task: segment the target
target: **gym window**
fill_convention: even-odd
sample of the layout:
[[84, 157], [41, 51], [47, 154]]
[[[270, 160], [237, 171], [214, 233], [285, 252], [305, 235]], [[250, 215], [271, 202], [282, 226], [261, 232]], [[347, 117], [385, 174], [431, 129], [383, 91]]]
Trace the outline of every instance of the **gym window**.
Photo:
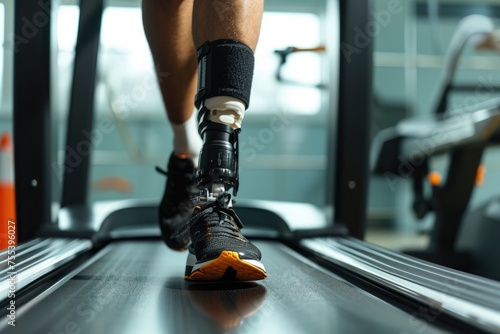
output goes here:
[[62, 5], [58, 8], [57, 23], [57, 42], [59, 51], [66, 52], [73, 52], [76, 44], [77, 32], [78, 28], [79, 16], [79, 7], [75, 5]]
[[[256, 52], [256, 67], [252, 95], [251, 114], [268, 114], [282, 110], [291, 113], [306, 115], [316, 115], [323, 107], [322, 91], [314, 86], [323, 81], [321, 68], [323, 64], [324, 55], [316, 53], [299, 53], [290, 55], [282, 70], [282, 77], [291, 83], [281, 83], [276, 80], [279, 58], [274, 52], [292, 46], [305, 48], [318, 46], [321, 42], [321, 24], [319, 16], [311, 13], [265, 12], [258, 46]], [[143, 78], [152, 74], [153, 65], [149, 49], [144, 34], [142, 24], [141, 9], [136, 7], [107, 7], [104, 12], [102, 24], [98, 85], [104, 90], [97, 94], [97, 113], [109, 110], [109, 101], [116, 101], [122, 94], [129, 95]], [[66, 55], [58, 60], [60, 68], [70, 69], [75, 42], [78, 18], [78, 6], [60, 6], [57, 24], [65, 29], [58, 29], [58, 37], [59, 51]], [[158, 115], [163, 106], [159, 92], [155, 90], [149, 92], [145, 98], [130, 106], [130, 113], [144, 116], [146, 114]], [[64, 106], [68, 104], [62, 101]]]
[[321, 71], [323, 55], [316, 53], [299, 53], [290, 55], [282, 71], [282, 77], [288, 81], [295, 82], [295, 84], [279, 83], [276, 79], [276, 73], [280, 60], [273, 50], [282, 50], [290, 46], [305, 48], [317, 47], [321, 42], [321, 28], [320, 19], [317, 15], [310, 13], [265, 12], [263, 20], [259, 43], [256, 52], [256, 66], [251, 105], [252, 111], [266, 113], [270, 111], [283, 110], [290, 113], [309, 115], [318, 113], [321, 109], [322, 96], [320, 89], [313, 87], [326, 78], [322, 78]]

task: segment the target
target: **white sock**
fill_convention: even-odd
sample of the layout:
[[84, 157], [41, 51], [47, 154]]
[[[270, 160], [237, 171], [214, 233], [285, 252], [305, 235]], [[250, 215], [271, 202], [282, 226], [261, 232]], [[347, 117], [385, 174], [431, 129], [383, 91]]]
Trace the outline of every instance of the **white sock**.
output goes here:
[[204, 106], [211, 111], [209, 117], [210, 121], [228, 125], [236, 129], [241, 128], [241, 123], [244, 117], [245, 106], [243, 101], [233, 97], [227, 96], [216, 96], [208, 99], [204, 101]]
[[198, 159], [203, 142], [198, 132], [197, 112], [194, 110], [192, 116], [188, 120], [181, 124], [177, 124], [171, 123], [174, 135], [174, 152], [177, 156], [181, 157], [185, 156], [191, 158], [196, 168], [198, 165]]

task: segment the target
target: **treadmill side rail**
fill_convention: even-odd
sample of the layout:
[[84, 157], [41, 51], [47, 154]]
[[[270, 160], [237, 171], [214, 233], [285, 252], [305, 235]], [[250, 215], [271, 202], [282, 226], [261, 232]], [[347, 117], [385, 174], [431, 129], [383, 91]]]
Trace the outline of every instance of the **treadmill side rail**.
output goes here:
[[[44, 239], [40, 238], [31, 241], [27, 246], [20, 245], [16, 247], [15, 254], [6, 250], [0, 252], [0, 295], [1, 300], [8, 298], [11, 280], [15, 280], [15, 290], [18, 291], [44, 275], [67, 263], [80, 254], [92, 249], [92, 243], [90, 240], [76, 239], [60, 239], [50, 238]], [[8, 256], [15, 256], [10, 262]]]
[[300, 245], [307, 250], [313, 252], [316, 256], [359, 276], [366, 280], [380, 285], [396, 293], [419, 303], [424, 303], [439, 313], [443, 313], [486, 331], [500, 333], [500, 283], [495, 281], [462, 272], [437, 265], [351, 238], [334, 238], [319, 238], [303, 240]]

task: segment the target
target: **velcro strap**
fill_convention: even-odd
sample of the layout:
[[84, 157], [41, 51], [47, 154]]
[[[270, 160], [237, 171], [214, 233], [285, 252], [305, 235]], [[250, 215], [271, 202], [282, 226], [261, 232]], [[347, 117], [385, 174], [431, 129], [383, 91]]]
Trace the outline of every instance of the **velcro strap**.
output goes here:
[[224, 39], [204, 43], [197, 51], [197, 55], [199, 68], [198, 89], [195, 100], [196, 107], [199, 109], [203, 101], [209, 98], [217, 96], [231, 96], [243, 101], [247, 109], [249, 104], [254, 68], [254, 55], [252, 49], [246, 45], [237, 41]]

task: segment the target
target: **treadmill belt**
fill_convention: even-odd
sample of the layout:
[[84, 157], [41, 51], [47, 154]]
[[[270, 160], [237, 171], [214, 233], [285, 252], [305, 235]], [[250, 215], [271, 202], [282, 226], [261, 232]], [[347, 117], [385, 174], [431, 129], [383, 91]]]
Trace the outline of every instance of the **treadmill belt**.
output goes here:
[[263, 262], [270, 276], [265, 281], [238, 283], [197, 283], [185, 281], [183, 277], [186, 254], [172, 251], [159, 241], [122, 241], [111, 243], [86, 264], [82, 270], [72, 274], [52, 292], [38, 297], [19, 309], [15, 328], [7, 328], [8, 332], [30, 333], [188, 333], [321, 333], [436, 333], [442, 330], [412, 316], [351, 284], [338, 276], [318, 266], [279, 242], [255, 242], [264, 254]]

